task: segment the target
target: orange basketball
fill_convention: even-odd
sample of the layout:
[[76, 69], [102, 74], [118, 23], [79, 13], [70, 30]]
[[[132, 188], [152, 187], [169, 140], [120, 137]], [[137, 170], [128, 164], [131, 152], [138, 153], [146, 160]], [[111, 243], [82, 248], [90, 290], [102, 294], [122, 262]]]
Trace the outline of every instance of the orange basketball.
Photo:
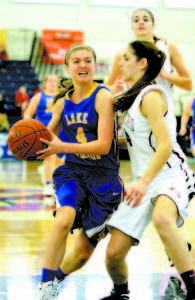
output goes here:
[[49, 131], [44, 124], [43, 124], [37, 120], [33, 119], [24, 119], [26, 120], [21, 120], [14, 124], [11, 128], [8, 135], [8, 146], [13, 155], [17, 158], [21, 160], [27, 161], [31, 161], [36, 160], [38, 156], [36, 153], [37, 152], [46, 148], [48, 146], [39, 140], [41, 139], [39, 138], [43, 138], [50, 141], [51, 135]]

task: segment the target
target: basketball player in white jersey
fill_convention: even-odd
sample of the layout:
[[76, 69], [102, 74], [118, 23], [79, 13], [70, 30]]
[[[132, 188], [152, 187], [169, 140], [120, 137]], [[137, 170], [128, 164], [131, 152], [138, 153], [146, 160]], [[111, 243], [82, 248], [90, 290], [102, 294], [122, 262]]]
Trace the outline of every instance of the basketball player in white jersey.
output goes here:
[[[172, 43], [166, 41], [155, 36], [154, 32], [155, 26], [155, 18], [152, 12], [145, 8], [139, 8], [133, 12], [131, 20], [131, 27], [136, 39], [142, 41], [155, 42], [159, 49], [165, 52], [166, 56], [166, 59], [162, 69], [159, 75], [161, 79], [160, 80], [158, 76], [158, 83], [163, 84], [163, 86], [167, 86], [168, 88], [173, 85], [177, 86], [185, 90], [190, 91], [192, 90], [192, 79], [188, 71], [181, 54], [178, 48]], [[106, 85], [110, 87], [113, 92], [116, 92], [114, 87], [116, 81], [118, 90], [119, 88], [119, 81], [124, 87], [124, 80], [121, 79], [120, 64], [123, 54], [124, 50], [120, 50], [116, 55], [113, 62], [112, 69], [106, 83]], [[173, 73], [174, 70], [177, 73]], [[122, 86], [120, 90], [121, 92]], [[161, 80], [164, 79], [164, 81]]]
[[184, 174], [182, 168], [181, 158], [177, 151], [175, 119], [168, 97], [170, 95], [160, 86], [153, 83], [160, 71], [164, 63], [165, 58], [165, 54], [156, 47], [154, 43], [135, 41], [128, 45], [123, 57], [121, 64], [121, 68], [123, 79], [131, 82], [133, 87], [118, 97], [114, 107], [116, 111], [121, 110], [124, 112], [124, 116], [122, 125], [125, 133], [133, 171], [134, 181], [126, 190], [126, 199], [119, 207], [118, 211], [112, 216], [108, 222], [108, 229], [112, 232], [112, 236], [108, 246], [107, 252], [106, 263], [108, 272], [114, 283], [114, 287], [111, 295], [102, 299], [112, 300], [129, 299], [128, 284], [128, 273], [125, 258], [132, 246], [138, 245], [144, 231], [152, 220], [155, 228], [162, 241], [169, 256], [172, 260], [178, 272], [181, 276], [186, 286], [187, 294], [186, 300], [195, 300], [195, 273], [193, 269], [192, 259], [187, 247], [187, 243], [178, 229], [184, 222], [185, 217], [187, 216], [186, 209], [189, 203], [186, 183]]
[[[166, 58], [162, 69], [155, 81], [165, 89], [169, 96], [169, 102], [170, 108], [174, 111], [173, 87], [176, 86], [190, 92], [192, 89], [192, 79], [188, 71], [181, 54], [177, 47], [172, 43], [166, 41], [155, 36], [154, 32], [155, 26], [155, 18], [152, 12], [145, 8], [139, 8], [133, 12], [131, 21], [132, 26], [132, 30], [135, 36], [135, 40], [154, 42], [158, 48], [166, 54]], [[111, 88], [114, 92], [123, 90], [124, 91], [128, 84], [124, 85], [124, 81], [121, 77], [120, 64], [123, 54], [123, 51], [120, 51], [115, 57], [111, 72], [107, 80], [106, 85]], [[177, 151], [180, 156], [182, 160], [182, 168], [185, 175], [186, 173], [186, 179], [188, 190], [188, 195], [190, 201], [195, 194], [195, 174], [190, 168], [187, 163], [186, 157], [181, 148], [179, 144], [177, 144]], [[192, 247], [189, 243], [189, 249]], [[176, 125], [176, 118], [175, 120], [175, 127]], [[119, 81], [121, 85], [119, 86]]]

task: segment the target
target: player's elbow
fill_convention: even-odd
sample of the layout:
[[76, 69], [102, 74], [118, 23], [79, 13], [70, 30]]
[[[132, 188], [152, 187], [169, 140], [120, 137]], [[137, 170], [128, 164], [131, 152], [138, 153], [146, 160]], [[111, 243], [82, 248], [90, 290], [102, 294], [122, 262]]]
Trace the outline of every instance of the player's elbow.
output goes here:
[[189, 78], [186, 83], [186, 87], [185, 85], [187, 91], [192, 91], [193, 86], [192, 81], [192, 80], [193, 79]]
[[170, 140], [166, 140], [168, 141], [163, 142], [158, 145], [159, 152], [161, 157], [163, 157], [163, 160], [166, 161], [168, 160], [172, 152], [172, 144]]
[[109, 153], [111, 145], [111, 143], [107, 143], [109, 142], [105, 143], [102, 143], [100, 151], [101, 151], [101, 155], [107, 155]]
[[106, 147], [104, 148], [102, 148], [101, 153], [101, 155], [107, 155], [109, 152], [110, 148]]
[[166, 142], [168, 143], [164, 144], [163, 148], [163, 152], [164, 154], [167, 158], [167, 160], [170, 156], [172, 152], [172, 146], [171, 142]]

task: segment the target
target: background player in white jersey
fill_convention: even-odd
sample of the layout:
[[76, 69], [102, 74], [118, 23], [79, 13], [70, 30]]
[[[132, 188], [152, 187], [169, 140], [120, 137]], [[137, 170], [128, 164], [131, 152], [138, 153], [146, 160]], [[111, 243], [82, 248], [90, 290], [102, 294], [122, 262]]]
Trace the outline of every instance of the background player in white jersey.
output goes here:
[[[165, 86], [169, 87], [175, 85], [185, 90], [190, 91], [192, 90], [192, 80], [189, 72], [188, 71], [181, 54], [178, 48], [172, 43], [166, 41], [166, 40], [156, 37], [154, 33], [155, 25], [155, 18], [152, 12], [145, 8], [139, 8], [133, 12], [131, 22], [131, 27], [134, 34], [136, 40], [144, 41], [153, 42], [166, 54], [166, 59], [158, 78], [158, 83], [162, 83], [165, 88]], [[122, 86], [119, 91], [119, 79], [121, 79], [120, 62], [123, 56], [123, 49], [117, 53], [114, 59], [111, 72], [107, 80], [106, 85], [110, 87], [113, 92], [121, 91]], [[120, 80], [122, 83], [124, 88], [124, 80]], [[118, 85], [115, 88], [115, 82]], [[173, 74], [173, 70], [177, 72]]]
[[187, 188], [184, 174], [181, 169], [181, 159], [177, 152], [176, 132], [174, 115], [170, 106], [167, 93], [160, 86], [153, 84], [153, 80], [157, 77], [164, 63], [165, 58], [165, 54], [156, 47], [154, 43], [135, 41], [128, 45], [123, 57], [121, 64], [121, 68], [123, 79], [131, 82], [132, 88], [117, 98], [115, 105], [115, 111], [121, 110], [125, 112], [123, 122], [123, 126], [128, 144], [128, 148], [131, 159], [134, 182], [126, 189], [126, 201], [121, 204], [117, 212], [112, 216], [108, 222], [108, 227], [112, 232], [112, 236], [108, 246], [106, 262], [108, 272], [112, 279], [114, 284], [114, 288], [110, 296], [103, 299], [112, 300], [129, 299], [128, 286], [128, 275], [127, 266], [125, 260], [126, 255], [133, 245], [138, 245], [144, 231], [152, 220], [154, 226], [162, 241], [168, 254], [172, 260], [185, 283], [187, 291], [187, 300], [195, 300], [195, 273], [193, 269], [192, 261], [186, 242], [178, 229], [182, 225], [187, 214], [185, 210], [188, 203]]
[[[172, 87], [175, 85], [187, 91], [191, 91], [192, 87], [192, 79], [190, 74], [185, 64], [181, 54], [178, 48], [172, 43], [166, 41], [166, 40], [159, 38], [154, 34], [155, 24], [155, 18], [152, 12], [145, 8], [139, 8], [133, 12], [132, 19], [132, 30], [135, 36], [135, 40], [154, 42], [158, 47], [161, 50], [166, 53], [166, 59], [164, 63], [163, 67], [156, 80], [157, 83], [163, 86], [163, 87], [170, 95], [169, 100], [173, 110], [174, 100], [172, 93], [173, 91]], [[120, 63], [124, 51], [119, 51], [116, 56], [115, 56], [111, 72], [107, 80], [106, 84], [114, 93], [119, 92], [127, 88], [124, 84], [125, 81], [121, 78]], [[119, 87], [119, 83], [121, 83], [121, 87]], [[185, 156], [182, 157], [185, 159]]]

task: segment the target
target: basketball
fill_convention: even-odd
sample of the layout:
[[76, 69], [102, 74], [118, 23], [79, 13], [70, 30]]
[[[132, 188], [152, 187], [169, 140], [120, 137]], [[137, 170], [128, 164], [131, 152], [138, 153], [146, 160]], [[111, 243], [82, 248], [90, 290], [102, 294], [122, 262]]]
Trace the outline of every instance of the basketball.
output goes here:
[[43, 138], [47, 140], [50, 140], [50, 133], [46, 126], [39, 121], [34, 119], [24, 119], [26, 120], [21, 120], [14, 124], [9, 131], [8, 136], [8, 146], [13, 155], [17, 158], [21, 160], [27, 161], [31, 161], [36, 160], [39, 155], [36, 154], [36, 152], [40, 151], [46, 148], [47, 146], [46, 144], [40, 141], [40, 138]]

